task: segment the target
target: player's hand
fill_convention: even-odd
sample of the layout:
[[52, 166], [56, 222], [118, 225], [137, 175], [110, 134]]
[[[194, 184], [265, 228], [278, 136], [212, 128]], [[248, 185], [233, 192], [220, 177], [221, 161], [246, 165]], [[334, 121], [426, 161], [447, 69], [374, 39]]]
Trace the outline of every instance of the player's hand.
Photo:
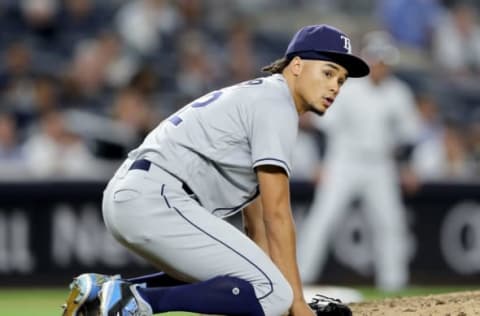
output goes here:
[[290, 310], [290, 316], [314, 316], [315, 314], [314, 312], [308, 305], [304, 300], [294, 301]]
[[401, 169], [400, 174], [400, 178], [401, 184], [404, 190], [407, 194], [412, 194], [416, 193], [419, 189], [421, 184], [417, 176], [413, 170], [414, 169], [408, 168], [410, 167], [405, 167]]

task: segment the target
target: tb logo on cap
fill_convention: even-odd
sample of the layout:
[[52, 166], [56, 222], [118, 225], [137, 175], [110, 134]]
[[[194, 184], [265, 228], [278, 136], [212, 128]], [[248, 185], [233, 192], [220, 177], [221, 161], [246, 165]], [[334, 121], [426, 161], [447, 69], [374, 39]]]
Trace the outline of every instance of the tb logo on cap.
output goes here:
[[344, 42], [344, 47], [350, 55], [352, 51], [351, 42], [349, 38], [343, 35], [340, 36], [341, 38]]

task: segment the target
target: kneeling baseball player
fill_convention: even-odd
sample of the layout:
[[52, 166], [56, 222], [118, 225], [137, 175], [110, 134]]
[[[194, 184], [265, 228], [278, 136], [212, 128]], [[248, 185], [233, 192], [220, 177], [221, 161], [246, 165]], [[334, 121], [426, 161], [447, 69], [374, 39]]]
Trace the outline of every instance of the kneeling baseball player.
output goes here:
[[[73, 279], [63, 315], [149, 315], [171, 311], [186, 311], [204, 314], [271, 316], [351, 315], [350, 309], [339, 301], [319, 296], [309, 303], [305, 300], [296, 260], [296, 236], [290, 201], [289, 183], [292, 153], [298, 129], [298, 116], [309, 111], [322, 115], [332, 105], [347, 77], [362, 77], [370, 72], [365, 62], [352, 54], [350, 38], [338, 29], [325, 25], [304, 26], [293, 36], [283, 57], [262, 69], [271, 75], [214, 91], [195, 100], [160, 123], [128, 157], [107, 185], [103, 199], [103, 216], [107, 228], [120, 243], [164, 272], [131, 279], [87, 273]], [[222, 219], [242, 210], [246, 235]]]

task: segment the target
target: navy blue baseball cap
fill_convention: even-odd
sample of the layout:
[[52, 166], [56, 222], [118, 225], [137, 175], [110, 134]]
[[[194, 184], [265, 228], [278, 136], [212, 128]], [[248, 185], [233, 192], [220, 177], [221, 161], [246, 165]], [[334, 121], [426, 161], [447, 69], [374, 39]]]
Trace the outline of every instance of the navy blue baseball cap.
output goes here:
[[288, 59], [298, 56], [304, 59], [331, 61], [344, 67], [348, 72], [348, 77], [362, 77], [369, 74], [369, 67], [365, 61], [358, 57], [352, 54], [352, 50], [350, 38], [343, 32], [331, 26], [322, 24], [323, 25], [312, 25], [303, 27], [294, 35], [289, 44], [284, 56]]

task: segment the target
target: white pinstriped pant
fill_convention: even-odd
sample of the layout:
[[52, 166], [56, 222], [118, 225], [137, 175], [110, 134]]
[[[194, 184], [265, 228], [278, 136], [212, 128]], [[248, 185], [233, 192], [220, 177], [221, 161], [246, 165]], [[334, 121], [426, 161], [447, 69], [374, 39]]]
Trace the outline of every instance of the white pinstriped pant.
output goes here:
[[407, 222], [396, 171], [392, 161], [388, 160], [379, 160], [374, 163], [364, 163], [354, 159], [346, 160], [333, 158], [327, 161], [327, 171], [324, 181], [316, 189], [315, 196], [308, 214], [301, 227], [298, 251], [299, 266], [303, 281], [307, 283], [312, 283], [316, 281], [322, 269], [327, 257], [328, 244], [335, 230], [341, 229], [341, 222], [353, 198], [360, 196], [364, 202], [363, 209], [368, 219], [373, 237], [373, 256], [375, 260], [375, 280], [378, 287], [387, 290], [398, 290], [407, 285], [408, 275]]

